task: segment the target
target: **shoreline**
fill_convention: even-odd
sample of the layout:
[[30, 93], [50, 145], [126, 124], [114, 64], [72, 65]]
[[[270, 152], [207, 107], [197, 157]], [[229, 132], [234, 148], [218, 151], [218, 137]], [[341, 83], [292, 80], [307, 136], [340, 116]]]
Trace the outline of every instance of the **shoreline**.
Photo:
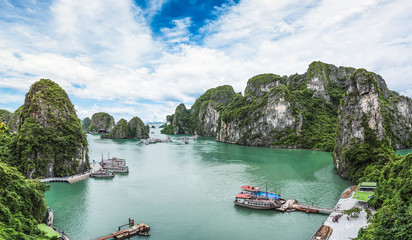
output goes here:
[[[375, 209], [368, 207], [367, 203], [360, 202], [357, 200], [352, 198], [356, 190], [356, 185], [354, 185], [345, 189], [342, 193], [333, 211], [324, 222], [308, 240], [345, 240], [349, 239], [356, 238], [360, 229], [364, 227], [369, 225], [367, 217], [368, 215], [366, 210], [368, 210], [373, 214], [375, 211]], [[356, 218], [352, 217], [342, 214], [342, 211], [352, 209], [350, 208], [357, 207], [361, 208], [361, 211]], [[347, 192], [350, 191], [350, 194]]]

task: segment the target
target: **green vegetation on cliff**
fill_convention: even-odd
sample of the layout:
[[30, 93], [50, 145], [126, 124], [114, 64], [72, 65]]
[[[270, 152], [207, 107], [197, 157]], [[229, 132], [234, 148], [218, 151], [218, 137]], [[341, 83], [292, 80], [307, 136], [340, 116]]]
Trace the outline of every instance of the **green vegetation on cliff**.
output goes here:
[[1, 121], [8, 124], [10, 119], [12, 115], [12, 113], [6, 110], [2, 109], [0, 109], [0, 121]]
[[91, 119], [88, 117], [87, 117], [83, 119], [82, 124], [82, 130], [85, 131], [88, 129], [91, 123]]
[[107, 113], [103, 112], [101, 112], [93, 114], [90, 125], [89, 126], [86, 132], [91, 133], [96, 133], [100, 131], [110, 132], [115, 126], [115, 122], [113, 117]]
[[25, 179], [25, 177], [13, 167], [10, 166], [0, 161], [0, 239], [48, 239], [37, 227], [37, 223], [42, 221], [44, 219], [46, 212], [46, 206], [44, 200], [44, 193], [47, 189], [46, 185], [43, 184], [36, 181]]
[[[253, 77], [248, 81], [244, 96], [237, 94], [227, 106], [222, 110], [218, 128], [220, 129], [223, 124], [231, 124], [231, 131], [238, 131], [241, 136], [236, 142], [240, 144], [255, 145], [308, 148], [332, 151], [335, 142], [338, 111], [338, 106], [345, 93], [343, 83], [355, 69], [342, 67], [338, 68], [332, 65], [314, 61], [310, 66], [306, 74], [302, 75], [295, 74], [288, 77], [271, 74], [263, 74]], [[268, 119], [274, 122], [272, 126], [268, 123]], [[290, 118], [290, 121], [285, 121], [285, 117]]]
[[9, 130], [13, 133], [17, 133], [20, 121], [20, 116], [23, 109], [23, 105], [16, 110], [15, 111], [10, 118], [9, 122], [7, 124]]
[[206, 108], [210, 107], [220, 112], [231, 100], [235, 94], [235, 93], [232, 87], [228, 85], [225, 85], [214, 88], [208, 90], [197, 99], [190, 109], [186, 109], [186, 107], [183, 103], [177, 106], [174, 114], [166, 117], [167, 122], [161, 132], [165, 134], [192, 134], [196, 133], [201, 135], [205, 134], [207, 135], [205, 127]]
[[139, 117], [133, 117], [128, 123], [128, 121], [124, 119], [120, 119], [112, 131], [108, 134], [106, 134], [102, 135], [102, 138], [121, 139], [129, 139], [144, 138], [148, 138], [149, 136], [149, 131], [142, 121]]
[[[409, 123], [400, 119], [399, 112], [395, 111], [396, 102], [401, 96], [384, 88], [382, 83], [377, 80], [377, 76], [363, 69], [358, 69], [350, 78], [358, 88], [346, 94], [341, 104], [350, 106], [367, 98], [370, 109], [376, 109], [380, 111], [361, 111], [354, 106], [340, 113], [340, 121], [344, 121], [349, 115], [351, 119], [347, 124], [339, 125], [338, 130], [339, 134], [333, 154], [334, 160], [339, 172], [354, 182], [371, 181], [378, 182], [378, 187], [368, 204], [378, 209], [369, 222], [372, 222], [367, 228], [360, 231], [357, 239], [409, 239], [412, 235], [412, 153], [405, 156], [397, 155], [394, 151], [399, 144], [410, 147], [410, 140], [402, 140], [402, 132], [397, 131], [398, 127], [394, 122], [402, 125], [403, 131], [407, 129]], [[358, 137], [347, 138], [341, 134], [344, 130], [348, 136], [362, 136], [362, 138]], [[354, 122], [360, 122], [359, 128]], [[405, 103], [411, 100], [404, 98]], [[363, 93], [364, 99], [359, 95]], [[384, 130], [380, 127], [382, 122]], [[362, 135], [356, 134], [358, 131]]]
[[363, 143], [358, 143], [345, 151], [346, 158], [349, 165], [346, 169], [349, 179], [354, 182], [371, 181], [375, 181], [379, 184], [374, 194], [368, 203], [377, 209], [377, 211], [370, 220], [371, 224], [367, 228], [360, 231], [357, 239], [393, 239], [408, 240], [412, 235], [412, 154], [402, 156], [395, 154], [389, 143], [389, 139], [378, 140], [375, 135], [374, 131], [369, 128], [366, 123], [366, 118], [364, 118], [365, 135], [365, 139]]
[[51, 176], [60, 176], [73, 175], [79, 172], [83, 171], [89, 167], [87, 152], [87, 140], [85, 134], [82, 132], [80, 123], [73, 106], [65, 91], [58, 85], [50, 80], [43, 79], [33, 84], [27, 94], [20, 117], [21, 121], [19, 124], [18, 132], [10, 146], [10, 156], [6, 160], [10, 165], [14, 166], [28, 177], [31, 178]]

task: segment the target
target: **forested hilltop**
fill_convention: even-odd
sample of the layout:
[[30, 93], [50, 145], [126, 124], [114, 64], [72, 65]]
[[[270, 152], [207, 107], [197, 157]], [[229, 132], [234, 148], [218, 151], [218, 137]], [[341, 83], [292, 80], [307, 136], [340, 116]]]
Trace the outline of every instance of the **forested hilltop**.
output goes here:
[[26, 94], [25, 103], [8, 118], [8, 122], [13, 128], [18, 125], [17, 129], [10, 130], [4, 122], [0, 119], [0, 239], [49, 239], [38, 229], [37, 224], [43, 221], [46, 214], [46, 207], [44, 199], [44, 193], [48, 186], [36, 180], [26, 179], [30, 178], [54, 176], [63, 176], [84, 171], [89, 166], [87, 154], [87, 141], [73, 107], [65, 91], [55, 83], [49, 80], [42, 79], [31, 86], [30, 91]]
[[[344, 124], [342, 132], [353, 123], [359, 122], [359, 113], [352, 116], [347, 115], [342, 118], [342, 113], [351, 109], [358, 109], [369, 113], [382, 112], [381, 117], [373, 117], [373, 121], [377, 122], [377, 127], [385, 127], [385, 131], [391, 139], [391, 145], [395, 148], [407, 148], [412, 146], [412, 136], [410, 130], [412, 126], [412, 103], [410, 99], [388, 89], [384, 80], [378, 75], [365, 70], [348, 67], [338, 67], [320, 62], [312, 62], [306, 73], [287, 76], [281, 76], [273, 74], [261, 74], [249, 79], [244, 94], [234, 92], [231, 86], [222, 86], [208, 90], [196, 100], [191, 109], [186, 109], [183, 103], [177, 106], [175, 113], [166, 117], [167, 123], [162, 133], [173, 134], [195, 134], [211, 136], [215, 136], [218, 141], [238, 144], [258, 146], [271, 146], [291, 148], [305, 148], [332, 151], [335, 145], [337, 128], [338, 124]], [[354, 100], [355, 95], [359, 95], [361, 103], [349, 103], [348, 97]], [[376, 95], [369, 95], [369, 90], [376, 84]], [[377, 97], [378, 90], [381, 95]]]
[[244, 95], [234, 92], [230, 86], [223, 86], [209, 90], [198, 99], [190, 110], [181, 103], [176, 109], [175, 113], [169, 116], [162, 132], [169, 134], [195, 134], [213, 136], [219, 141], [244, 145], [318, 149], [332, 152], [334, 165], [341, 176], [357, 183], [361, 181], [378, 181], [378, 188], [369, 203], [378, 209], [371, 221], [371, 225], [359, 233], [359, 239], [409, 239], [412, 235], [412, 154], [401, 156], [395, 154], [394, 150], [412, 147], [412, 100], [388, 89], [382, 77], [366, 70], [347, 67], [340, 67], [320, 62], [312, 62], [306, 73], [287, 76], [281, 76], [273, 74], [262, 74], [249, 79]]
[[129, 121], [125, 119], [120, 119], [116, 124], [112, 115], [104, 112], [94, 113], [91, 120], [87, 116], [82, 122], [82, 127], [85, 132], [94, 134], [101, 133], [101, 138], [118, 139], [134, 139], [149, 138], [149, 126], [144, 124], [140, 118], [136, 116]]

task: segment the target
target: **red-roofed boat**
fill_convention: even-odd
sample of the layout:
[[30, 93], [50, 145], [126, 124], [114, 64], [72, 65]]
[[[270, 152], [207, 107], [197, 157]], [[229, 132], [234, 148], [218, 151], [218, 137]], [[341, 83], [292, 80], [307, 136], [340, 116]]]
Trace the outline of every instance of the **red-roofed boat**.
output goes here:
[[234, 202], [235, 205], [256, 209], [272, 209], [280, 207], [283, 204], [284, 200], [280, 198], [279, 194], [260, 191], [261, 189], [260, 187], [248, 186], [241, 186], [242, 192], [236, 195]]

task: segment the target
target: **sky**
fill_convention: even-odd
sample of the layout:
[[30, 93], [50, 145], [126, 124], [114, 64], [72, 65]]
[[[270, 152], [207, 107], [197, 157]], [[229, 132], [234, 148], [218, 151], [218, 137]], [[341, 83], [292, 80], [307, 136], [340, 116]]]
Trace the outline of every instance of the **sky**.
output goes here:
[[412, 98], [412, 0], [287, 0], [122, 0], [89, 0], [85, 1], [69, 0], [28, 0], [24, 1], [0, 0], [0, 108], [13, 112], [24, 103], [24, 97], [32, 84], [42, 78], [50, 79], [57, 83], [68, 93], [80, 119], [91, 116], [97, 112], [107, 112], [117, 120], [139, 116], [144, 122], [165, 121], [166, 115], [172, 114], [178, 104], [183, 103], [189, 108], [199, 96], [208, 89], [227, 84], [233, 86], [236, 92], [244, 92], [248, 79], [260, 73], [273, 73], [281, 75], [304, 74], [312, 61], [321, 61], [339, 66], [347, 66], [366, 69], [382, 76], [390, 89]]

